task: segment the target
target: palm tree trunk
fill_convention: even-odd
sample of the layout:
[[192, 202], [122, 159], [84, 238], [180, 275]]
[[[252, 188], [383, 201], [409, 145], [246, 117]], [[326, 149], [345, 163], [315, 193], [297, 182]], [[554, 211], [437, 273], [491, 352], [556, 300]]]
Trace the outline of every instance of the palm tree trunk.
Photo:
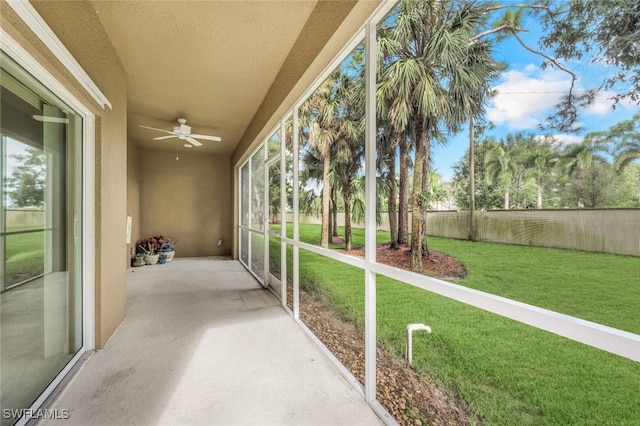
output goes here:
[[329, 180], [330, 159], [330, 155], [327, 154], [324, 158], [323, 163], [323, 179], [322, 202], [322, 214], [321, 237], [321, 247], [325, 248], [329, 248], [329, 221], [331, 188]]
[[522, 179], [520, 174], [519, 174], [517, 179], [516, 188], [516, 209], [520, 209], [522, 205], [521, 192], [521, 185]]
[[423, 211], [422, 202], [422, 191], [424, 167], [425, 145], [423, 138], [424, 117], [420, 114], [414, 114], [415, 126], [416, 148], [415, 156], [412, 204], [411, 255], [411, 271], [418, 273], [423, 273], [422, 244], [421, 240], [423, 235], [422, 222]]
[[394, 249], [398, 249], [398, 225], [396, 183], [395, 174], [396, 176], [395, 153], [395, 148], [394, 153], [391, 163], [389, 165], [389, 178], [388, 211], [390, 228], [391, 240], [390, 248]]
[[349, 252], [352, 248], [352, 243], [351, 220], [351, 202], [352, 190], [350, 183], [343, 188], [343, 196], [345, 215], [345, 249]]
[[543, 185], [542, 178], [538, 178], [538, 182], [537, 201], [536, 208], [538, 209], [542, 209], [542, 201]]
[[[330, 213], [328, 217], [329, 222], [328, 227], [329, 240], [332, 244], [333, 240], [332, 238], [334, 226], [333, 213], [333, 209], [330, 209]], [[331, 199], [333, 198], [332, 196]]]
[[[420, 193], [425, 194], [429, 189], [429, 167], [430, 139], [427, 137], [424, 138], [425, 150], [425, 154], [423, 158], [422, 192]], [[427, 219], [426, 214], [430, 207], [426, 202], [423, 206], [422, 221], [422, 225], [421, 229], [424, 235], [421, 235], [422, 253], [423, 257], [428, 255], [428, 250], [426, 238], [427, 226]]]
[[408, 140], [403, 136], [399, 144], [400, 158], [399, 191], [398, 226], [398, 233], [397, 240], [398, 244], [408, 244], [408, 207], [409, 203], [408, 196], [408, 190], [409, 188], [408, 181], [409, 157]]
[[338, 213], [337, 208], [338, 205], [337, 200], [337, 188], [335, 185], [332, 189], [331, 194], [332, 194], [331, 199], [332, 208], [331, 209], [331, 221], [332, 225], [330, 229], [329, 239], [330, 243], [334, 243], [333, 237], [338, 237], [337, 222], [337, 217]]

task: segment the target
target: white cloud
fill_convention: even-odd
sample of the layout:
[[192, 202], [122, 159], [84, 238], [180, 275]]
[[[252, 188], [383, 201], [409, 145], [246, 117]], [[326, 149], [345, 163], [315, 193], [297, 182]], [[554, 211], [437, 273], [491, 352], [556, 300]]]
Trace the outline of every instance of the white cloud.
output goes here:
[[585, 111], [588, 113], [599, 116], [606, 116], [612, 112], [611, 105], [612, 107], [613, 102], [610, 98], [614, 95], [613, 92], [598, 92], [595, 96], [594, 101], [590, 105], [586, 107]]
[[[599, 116], [607, 116], [614, 113], [612, 107], [614, 104], [613, 96], [615, 96], [615, 93], [611, 91], [603, 91], [597, 93], [593, 102], [585, 108], [585, 112]], [[626, 98], [616, 105], [616, 109], [621, 107], [629, 110], [635, 107], [634, 103], [630, 99]]]
[[529, 129], [535, 127], [546, 118], [570, 86], [570, 77], [564, 72], [549, 68], [543, 70], [529, 63], [522, 71], [514, 70], [508, 71], [503, 74], [503, 82], [495, 87], [497, 94], [492, 100], [487, 111], [487, 118], [497, 125], [503, 125], [513, 130]]
[[558, 142], [563, 145], [578, 144], [582, 142], [585, 136], [581, 136], [570, 134], [553, 134], [551, 135], [539, 135], [534, 138], [538, 141], [544, 141], [547, 137], [551, 137]]
[[558, 141], [563, 145], [577, 144], [581, 143], [584, 139], [584, 136], [581, 136], [569, 134], [555, 134], [557, 135], [552, 135], [554, 139]]

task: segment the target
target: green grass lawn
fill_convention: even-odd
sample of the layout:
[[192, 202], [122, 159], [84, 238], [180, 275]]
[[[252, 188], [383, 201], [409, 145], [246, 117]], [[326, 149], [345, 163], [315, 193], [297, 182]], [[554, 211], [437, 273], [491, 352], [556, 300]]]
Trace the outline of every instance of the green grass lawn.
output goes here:
[[[26, 234], [8, 235], [5, 238], [5, 247], [6, 287], [32, 277], [43, 273], [44, 267], [44, 232], [35, 232]], [[35, 228], [13, 228], [7, 230], [11, 231], [34, 229], [42, 229], [35, 226]]]
[[[486, 424], [505, 425], [627, 424], [637, 425], [640, 418], [640, 364], [516, 322], [379, 275], [377, 281], [377, 330], [379, 343], [403, 357], [406, 325], [413, 322], [424, 322], [433, 328], [433, 334], [416, 334], [414, 341], [414, 366], [421, 372], [454, 389]], [[638, 314], [640, 306], [640, 258], [563, 250], [429, 238], [430, 248], [450, 254], [463, 262], [469, 274], [459, 284], [634, 332], [640, 333]], [[364, 274], [361, 270], [301, 249], [300, 285], [321, 288], [340, 312], [355, 321], [362, 322], [364, 317]], [[319, 229], [318, 225], [300, 225], [301, 241], [318, 244]], [[354, 230], [355, 246], [363, 243], [362, 230]], [[389, 236], [379, 232], [377, 241], [384, 242]]]
[[567, 250], [488, 243], [478, 243], [440, 238], [428, 238], [430, 246], [434, 249], [448, 254], [460, 260], [466, 268], [469, 275], [458, 283], [465, 286], [556, 311], [584, 319], [635, 333], [640, 335], [640, 258], [628, 256]]

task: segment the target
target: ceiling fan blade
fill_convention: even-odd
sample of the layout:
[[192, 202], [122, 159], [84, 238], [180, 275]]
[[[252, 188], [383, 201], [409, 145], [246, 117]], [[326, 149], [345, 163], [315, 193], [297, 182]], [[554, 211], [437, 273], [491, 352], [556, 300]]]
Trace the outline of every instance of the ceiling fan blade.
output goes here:
[[216, 136], [203, 135], [197, 134], [190, 134], [189, 136], [193, 137], [191, 138], [196, 138], [206, 140], [217, 141], [221, 141], [221, 138]]
[[154, 140], [160, 140], [172, 138], [178, 137], [175, 135], [168, 135], [170, 136], [166, 136], [156, 137], [152, 139]]
[[201, 143], [195, 139], [189, 136], [185, 136], [185, 140], [186, 140], [190, 143], [195, 146], [202, 146], [202, 143]]
[[173, 134], [173, 132], [162, 129], [155, 128], [141, 125], [139, 125], [139, 127], [153, 130], [160, 131], [166, 133]]

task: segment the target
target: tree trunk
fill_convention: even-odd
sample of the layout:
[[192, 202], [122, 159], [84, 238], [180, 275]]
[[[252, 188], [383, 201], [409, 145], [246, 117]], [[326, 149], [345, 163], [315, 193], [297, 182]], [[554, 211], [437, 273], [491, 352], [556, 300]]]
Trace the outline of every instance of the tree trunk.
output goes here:
[[[424, 138], [425, 150], [425, 154], [423, 158], [422, 192], [420, 193], [424, 194], [428, 192], [430, 183], [429, 180], [429, 163], [430, 143], [430, 139], [427, 137]], [[426, 215], [428, 210], [430, 209], [430, 205], [428, 201], [424, 200], [425, 204], [423, 206], [422, 221], [422, 225], [421, 229], [424, 235], [421, 235], [422, 253], [423, 257], [428, 255], [428, 250], [426, 238], [427, 228], [427, 219]]]
[[522, 208], [521, 189], [521, 183], [522, 179], [520, 174], [518, 177], [516, 183], [516, 201], [515, 208], [518, 209]]
[[423, 235], [422, 224], [423, 209], [422, 206], [422, 190], [424, 167], [425, 145], [423, 138], [423, 132], [424, 120], [421, 114], [415, 114], [415, 126], [416, 148], [414, 166], [414, 172], [412, 202], [412, 219], [411, 242], [411, 271], [418, 273], [423, 273], [422, 252], [422, 244], [421, 239]]
[[329, 180], [330, 156], [326, 155], [323, 161], [323, 179], [322, 202], [322, 214], [321, 237], [321, 247], [325, 248], [329, 248], [329, 223], [331, 187]]
[[330, 209], [330, 212], [328, 216], [329, 224], [328, 223], [328, 228], [329, 242], [333, 242], [332, 236], [333, 234], [334, 225], [333, 216], [333, 209]]
[[542, 203], [543, 185], [542, 178], [538, 178], [538, 182], [537, 201], [536, 208], [538, 209], [542, 209]]
[[345, 250], [350, 251], [352, 248], [352, 243], [351, 220], [351, 202], [352, 190], [350, 183], [343, 188], [343, 196], [345, 215]]
[[332, 194], [331, 199], [331, 205], [332, 203], [331, 212], [331, 220], [332, 226], [330, 229], [329, 239], [330, 243], [334, 243], [333, 237], [339, 236], [337, 228], [338, 227], [337, 222], [337, 217], [338, 213], [337, 208], [338, 203], [337, 202], [337, 188], [333, 186], [331, 193]]
[[397, 240], [398, 244], [408, 244], [408, 207], [409, 203], [408, 196], [408, 183], [409, 155], [408, 142], [406, 137], [402, 137], [399, 144], [400, 158], [399, 191], [398, 222], [398, 233]]
[[[388, 211], [390, 228], [391, 240], [390, 248], [394, 249], [398, 249], [398, 226], [396, 182], [395, 176], [396, 174], [395, 155], [394, 155], [390, 164], [389, 165], [389, 182]], [[395, 154], [395, 148], [393, 153]]]
[[507, 189], [505, 190], [504, 203], [504, 208], [505, 210], [509, 210], [510, 200], [509, 194], [509, 190]]

